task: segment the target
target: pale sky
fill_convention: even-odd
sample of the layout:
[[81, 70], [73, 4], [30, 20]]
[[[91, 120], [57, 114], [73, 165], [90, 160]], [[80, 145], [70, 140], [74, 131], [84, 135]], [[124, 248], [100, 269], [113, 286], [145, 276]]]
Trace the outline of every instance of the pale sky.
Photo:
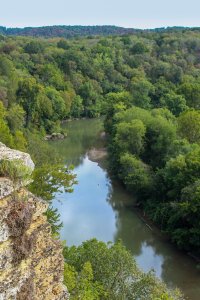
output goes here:
[[8, 27], [19, 27], [53, 25], [116, 25], [125, 27], [140, 28], [150, 28], [170, 26], [200, 26], [200, 0], [170, 0], [166, 1], [160, 0], [89, 0], [0, 0], [0, 25]]

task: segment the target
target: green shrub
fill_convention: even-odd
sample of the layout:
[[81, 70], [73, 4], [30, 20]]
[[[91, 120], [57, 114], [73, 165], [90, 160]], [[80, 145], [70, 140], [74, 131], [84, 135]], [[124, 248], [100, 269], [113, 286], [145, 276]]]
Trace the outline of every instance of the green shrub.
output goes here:
[[9, 177], [12, 181], [14, 185], [20, 184], [29, 180], [31, 176], [32, 171], [31, 168], [25, 165], [24, 164], [22, 160], [16, 159], [12, 160], [2, 159], [0, 162], [0, 176], [2, 176]]

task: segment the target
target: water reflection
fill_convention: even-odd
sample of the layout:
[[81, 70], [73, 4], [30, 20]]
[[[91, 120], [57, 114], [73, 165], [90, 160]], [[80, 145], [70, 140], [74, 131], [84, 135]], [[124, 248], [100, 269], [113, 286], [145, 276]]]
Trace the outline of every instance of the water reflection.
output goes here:
[[199, 299], [200, 291], [200, 284], [199, 273], [195, 266], [193, 260], [188, 257], [166, 241], [157, 229], [150, 230], [141, 219], [133, 208], [134, 199], [124, 189], [119, 183], [110, 179], [107, 170], [105, 162], [98, 163], [90, 161], [86, 153], [89, 148], [101, 145], [102, 142], [97, 138], [102, 127], [102, 122], [98, 120], [86, 120], [82, 121], [77, 121], [66, 125], [68, 130], [68, 138], [64, 141], [55, 142], [57, 143], [52, 145], [57, 148], [61, 157], [68, 163], [74, 163], [76, 167], [75, 170], [79, 183], [75, 188], [72, 194], [65, 193], [56, 195], [54, 202], [54, 207], [58, 207], [64, 226], [61, 231], [62, 240], [66, 240], [68, 245], [78, 245], [83, 241], [95, 237], [100, 240], [107, 241], [114, 241], [121, 239], [126, 246], [133, 254], [141, 268], [146, 271], [154, 269], [157, 276], [162, 278], [170, 287], [179, 286], [191, 300], [195, 300]]
[[87, 150], [95, 145], [98, 147], [102, 143], [99, 137], [99, 133], [103, 128], [103, 124], [102, 119], [90, 120], [80, 120], [76, 121], [68, 122], [63, 126], [66, 131], [68, 135], [66, 139], [62, 140], [59, 140], [55, 142], [51, 142], [53, 148], [55, 147], [59, 154], [68, 164], [72, 164], [76, 167], [83, 163], [84, 158]]
[[58, 208], [64, 225], [61, 231], [61, 238], [67, 241], [67, 245], [78, 245], [83, 241], [95, 237], [101, 240], [108, 241], [113, 240], [113, 235], [116, 229], [116, 216], [113, 212], [112, 208], [105, 200], [107, 197], [108, 191], [110, 187], [109, 182], [104, 171], [99, 167], [97, 163], [92, 162], [86, 157], [85, 157], [82, 164], [78, 167], [75, 170], [79, 184], [74, 188], [74, 192], [71, 194], [66, 194], [56, 195], [53, 206]]

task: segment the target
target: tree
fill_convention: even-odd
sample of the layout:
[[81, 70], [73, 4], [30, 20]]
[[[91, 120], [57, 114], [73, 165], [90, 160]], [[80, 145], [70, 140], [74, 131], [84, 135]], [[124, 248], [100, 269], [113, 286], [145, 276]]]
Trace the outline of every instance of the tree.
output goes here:
[[117, 125], [116, 129], [115, 142], [121, 150], [121, 152], [129, 152], [137, 156], [142, 152], [144, 145], [144, 139], [146, 130], [145, 126], [142, 122], [142, 121], [135, 119], [137, 120], [134, 120], [129, 123], [122, 122]]
[[93, 80], [91, 80], [86, 82], [80, 87], [79, 92], [79, 93], [83, 100], [84, 110], [84, 112], [85, 116], [90, 117], [95, 117], [99, 116], [101, 108], [101, 96], [102, 90], [97, 81]]
[[64, 80], [63, 75], [60, 70], [56, 65], [51, 64], [47, 64], [43, 66], [38, 70], [38, 74], [39, 73], [41, 79], [46, 85], [53, 86], [55, 89], [60, 90], [64, 90]]
[[13, 136], [12, 136], [9, 128], [5, 120], [7, 112], [6, 111], [5, 107], [4, 107], [2, 102], [0, 100], [0, 141], [5, 144], [9, 147], [12, 147], [13, 145]]
[[9, 147], [13, 147], [13, 137], [10, 132], [8, 125], [6, 124], [4, 120], [0, 119], [0, 141], [5, 144]]
[[31, 42], [27, 43], [24, 47], [24, 51], [27, 53], [31, 54], [35, 54], [42, 53], [44, 49], [44, 48], [43, 44], [38, 41], [34, 40], [36, 41], [32, 40]]
[[74, 100], [76, 96], [75, 90], [72, 88], [68, 88], [67, 90], [63, 91], [60, 92], [61, 97], [62, 97], [65, 103], [65, 116], [63, 117], [69, 117], [70, 115], [71, 107]]
[[84, 263], [82, 268], [80, 272], [77, 272], [74, 267], [65, 263], [64, 272], [64, 282], [66, 285], [70, 293], [70, 298], [76, 300], [80, 299], [87, 300], [96, 300], [100, 299], [105, 296], [105, 292], [103, 290], [103, 286], [100, 285], [100, 283], [94, 281], [94, 279], [92, 267], [90, 262], [89, 261]]
[[18, 130], [16, 130], [13, 137], [14, 147], [19, 150], [24, 152], [27, 151], [27, 141], [22, 131]]
[[73, 191], [72, 186], [76, 183], [75, 178], [76, 176], [72, 174], [71, 169], [72, 171], [72, 167], [68, 168], [62, 165], [43, 165], [42, 167], [35, 169], [33, 173], [33, 177], [34, 181], [31, 183], [30, 188], [33, 193], [39, 196], [48, 201], [52, 200], [55, 193], [58, 192], [62, 193], [63, 191], [67, 192], [71, 192]]
[[131, 93], [133, 98], [133, 104], [142, 108], [146, 108], [146, 109], [151, 107], [151, 101], [150, 94], [153, 93], [154, 88], [152, 84], [145, 78], [139, 77], [133, 77], [131, 81], [130, 88]]
[[21, 106], [17, 104], [13, 104], [8, 110], [7, 117], [8, 124], [11, 131], [14, 132], [17, 130], [18, 130], [22, 129], [25, 121], [25, 112]]
[[22, 106], [26, 113], [26, 117], [25, 124], [27, 128], [33, 117], [37, 107], [37, 98], [39, 91], [39, 86], [36, 82], [35, 78], [27, 78], [25, 79], [20, 81], [18, 89], [17, 94], [18, 103]]
[[152, 173], [149, 166], [145, 164], [134, 156], [130, 154], [126, 153], [120, 157], [120, 164], [121, 166], [119, 176], [123, 181], [128, 190], [140, 196], [143, 193], [148, 193], [151, 188], [153, 183], [152, 180]]
[[63, 39], [62, 38], [59, 42], [58, 40], [57, 47], [59, 48], [63, 48], [61, 49], [67, 50], [71, 47], [70, 46], [67, 40]]
[[180, 95], [178, 95], [173, 92], [163, 95], [160, 99], [160, 105], [167, 108], [176, 116], [177, 116], [188, 108], [186, 104], [186, 101], [184, 97]]
[[[136, 263], [132, 256], [119, 241], [115, 244], [109, 243], [104, 243], [94, 239], [81, 243], [83, 244], [77, 247], [64, 247], [64, 256], [66, 264], [65, 271], [65, 284], [70, 283], [72, 298], [75, 289], [75, 295], [82, 295], [81, 299], [125, 299], [129, 300], [146, 299], [161, 299], [182, 300], [183, 298], [180, 292], [167, 290], [166, 286], [157, 279], [152, 272], [146, 274], [141, 272], [136, 265]], [[87, 295], [89, 298], [83, 298]], [[78, 285], [74, 283], [78, 281]], [[94, 293], [90, 293], [92, 289]], [[76, 297], [71, 299], [77, 299]]]
[[65, 102], [62, 96], [61, 97], [61, 93], [54, 88], [52, 87], [47, 87], [46, 90], [46, 94], [48, 98], [49, 99], [50, 99], [52, 107], [52, 118], [54, 121], [61, 120], [62, 120], [65, 115], [66, 109]]
[[168, 121], [167, 119], [163, 117], [158, 115], [150, 120], [147, 126], [146, 135], [146, 145], [143, 157], [144, 161], [151, 164], [151, 166], [155, 168], [163, 166], [170, 155], [172, 153], [175, 141], [177, 136], [175, 123], [174, 125], [171, 121], [171, 120]]
[[179, 92], [184, 95], [185, 98], [188, 106], [196, 109], [200, 109], [200, 83], [198, 82], [192, 81], [192, 82], [184, 80], [186, 81], [179, 87]]
[[143, 53], [148, 52], [148, 48], [144, 43], [140, 42], [136, 42], [131, 49], [131, 52], [134, 54], [145, 54]]
[[1, 55], [0, 58], [0, 75], [7, 76], [7, 77], [11, 76], [12, 73], [14, 69], [14, 67], [11, 60], [10, 60], [5, 56]]
[[200, 143], [200, 112], [198, 111], [193, 110], [189, 110], [179, 116], [178, 121], [178, 130], [181, 137], [185, 138], [191, 143]]
[[123, 92], [111, 92], [106, 95], [104, 104], [103, 105], [103, 112], [107, 114], [111, 114], [112, 110], [113, 112], [113, 107], [118, 104], [122, 103], [126, 106], [124, 107], [130, 107], [131, 103], [131, 97], [130, 93], [126, 91], [121, 91]]
[[76, 118], [80, 118], [83, 114], [84, 109], [83, 104], [83, 99], [79, 96], [75, 96], [71, 106], [71, 115]]
[[174, 200], [179, 201], [181, 197], [181, 190], [188, 185], [191, 184], [198, 179], [200, 170], [200, 150], [199, 146], [190, 149], [186, 154], [179, 154], [174, 158], [170, 158], [167, 162], [164, 168], [159, 171], [158, 174], [161, 179], [159, 184], [163, 186], [165, 190], [165, 195], [170, 199]]

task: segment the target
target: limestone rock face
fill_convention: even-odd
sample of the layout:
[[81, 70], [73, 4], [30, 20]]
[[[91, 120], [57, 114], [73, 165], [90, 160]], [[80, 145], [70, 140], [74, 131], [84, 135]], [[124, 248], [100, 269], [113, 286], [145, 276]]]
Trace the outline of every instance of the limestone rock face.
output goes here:
[[[60, 300], [69, 299], [69, 295], [66, 288], [63, 284], [63, 277], [64, 261], [62, 253], [62, 247], [61, 242], [52, 238], [51, 232], [51, 228], [44, 214], [48, 207], [46, 202], [32, 194], [23, 187], [19, 187], [18, 191], [13, 196], [12, 191], [9, 187], [9, 178], [4, 178], [8, 184], [7, 193], [3, 194], [0, 200], [0, 300], [54, 300]], [[17, 157], [23, 158], [23, 161], [33, 169], [34, 165], [29, 155], [12, 150], [0, 145], [0, 159], [6, 155], [6, 158], [13, 159]]]

